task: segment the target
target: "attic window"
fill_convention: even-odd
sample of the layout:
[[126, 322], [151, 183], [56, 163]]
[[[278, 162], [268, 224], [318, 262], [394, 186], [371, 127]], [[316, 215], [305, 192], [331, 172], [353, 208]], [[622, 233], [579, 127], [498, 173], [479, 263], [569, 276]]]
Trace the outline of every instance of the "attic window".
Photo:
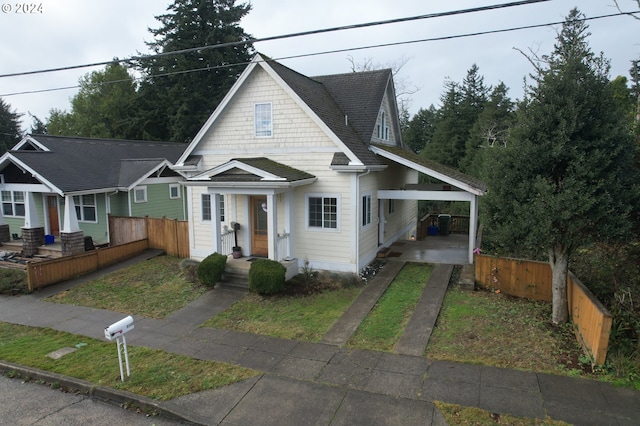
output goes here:
[[271, 137], [273, 132], [272, 111], [272, 103], [259, 103], [254, 105], [254, 121], [255, 137]]
[[377, 125], [377, 138], [383, 140], [389, 140], [389, 129], [387, 121], [386, 112], [382, 109], [380, 113], [380, 117], [379, 121]]

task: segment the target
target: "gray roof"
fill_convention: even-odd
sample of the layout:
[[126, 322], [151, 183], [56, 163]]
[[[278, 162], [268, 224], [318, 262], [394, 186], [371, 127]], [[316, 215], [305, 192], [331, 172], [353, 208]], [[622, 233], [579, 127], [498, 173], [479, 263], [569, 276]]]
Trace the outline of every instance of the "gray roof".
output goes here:
[[128, 187], [157, 167], [166, 160], [173, 164], [180, 156], [186, 147], [185, 144], [173, 143], [66, 137], [43, 135], [30, 136], [50, 151], [41, 151], [30, 149], [13, 150], [9, 153], [65, 193]]
[[268, 64], [285, 82], [297, 94], [349, 149], [364, 165], [380, 165], [384, 164], [379, 158], [368, 149], [384, 94], [391, 80], [391, 70], [383, 70], [322, 76], [310, 78], [294, 71], [275, 61], [267, 60]]
[[[236, 158], [229, 161], [237, 161], [251, 167], [282, 178], [287, 182], [293, 182], [315, 178], [315, 176], [308, 173], [271, 160], [264, 157], [256, 158]], [[262, 177], [237, 168], [233, 168], [215, 175], [211, 177], [211, 181], [216, 182], [260, 182]]]

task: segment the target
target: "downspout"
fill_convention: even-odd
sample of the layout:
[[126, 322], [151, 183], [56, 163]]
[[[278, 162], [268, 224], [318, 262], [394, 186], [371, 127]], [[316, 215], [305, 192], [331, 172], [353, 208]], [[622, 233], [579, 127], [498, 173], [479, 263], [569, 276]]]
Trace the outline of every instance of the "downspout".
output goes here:
[[356, 273], [358, 274], [360, 271], [359, 267], [360, 255], [359, 249], [360, 245], [360, 219], [362, 214], [361, 210], [360, 195], [360, 178], [367, 175], [371, 172], [371, 169], [367, 169], [366, 172], [360, 174], [356, 174], [356, 210], [355, 225], [354, 229], [356, 230], [356, 251], [355, 255], [356, 265]]

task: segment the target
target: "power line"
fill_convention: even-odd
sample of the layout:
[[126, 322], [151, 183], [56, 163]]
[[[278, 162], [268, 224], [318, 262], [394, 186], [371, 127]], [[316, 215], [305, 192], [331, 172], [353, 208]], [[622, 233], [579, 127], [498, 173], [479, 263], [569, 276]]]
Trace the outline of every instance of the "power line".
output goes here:
[[[330, 54], [394, 46], [447, 40], [516, 31], [538, 28], [563, 24], [565, 21], [550, 22], [552, 23], [537, 24], [493, 30], [421, 39], [364, 46], [309, 53], [272, 58], [277, 61]], [[187, 70], [169, 72], [161, 74], [153, 75], [154, 78], [205, 71], [248, 64], [248, 62], [238, 63], [214, 66], [210, 66]], [[41, 93], [64, 90], [77, 89], [81, 85], [75, 85], [56, 88], [17, 92], [5, 94], [0, 94], [0, 97], [4, 97], [20, 95]], [[586, 21], [616, 17], [624, 15], [631, 15], [635, 16], [635, 13], [623, 12], [580, 19]], [[94, 85], [116, 84], [117, 83], [131, 81], [127, 79], [96, 83]], [[146, 77], [134, 77], [133, 81], [141, 81]]]
[[21, 76], [53, 72], [100, 66], [118, 63], [131, 62], [156, 58], [166, 56], [234, 46], [290, 38], [347, 30], [399, 23], [465, 14], [480, 12], [532, 4], [550, 1], [551, 0], [522, 0], [513, 2], [451, 11], [434, 13], [372, 22], [321, 29], [307, 31], [261, 38], [252, 38], [245, 40], [223, 43], [148, 55], [135, 56], [124, 59], [115, 59], [108, 61], [39, 70], [4, 74], [0, 74], [0, 78]]

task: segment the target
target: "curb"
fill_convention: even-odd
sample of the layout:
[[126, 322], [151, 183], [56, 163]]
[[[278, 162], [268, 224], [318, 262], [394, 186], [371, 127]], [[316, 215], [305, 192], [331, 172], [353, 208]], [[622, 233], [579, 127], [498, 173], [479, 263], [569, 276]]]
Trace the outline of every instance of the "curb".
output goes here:
[[62, 388], [86, 395], [91, 398], [116, 406], [124, 408], [131, 405], [140, 408], [143, 412], [157, 414], [169, 419], [184, 422], [188, 424], [205, 426], [206, 424], [195, 420], [188, 415], [180, 412], [177, 406], [169, 402], [159, 402], [155, 400], [129, 392], [115, 389], [105, 386], [99, 386], [83, 380], [58, 374], [53, 372], [45, 371], [0, 360], [0, 372], [6, 375], [11, 372], [17, 372], [21, 378], [26, 378], [33, 379], [50, 384], [58, 383]]

